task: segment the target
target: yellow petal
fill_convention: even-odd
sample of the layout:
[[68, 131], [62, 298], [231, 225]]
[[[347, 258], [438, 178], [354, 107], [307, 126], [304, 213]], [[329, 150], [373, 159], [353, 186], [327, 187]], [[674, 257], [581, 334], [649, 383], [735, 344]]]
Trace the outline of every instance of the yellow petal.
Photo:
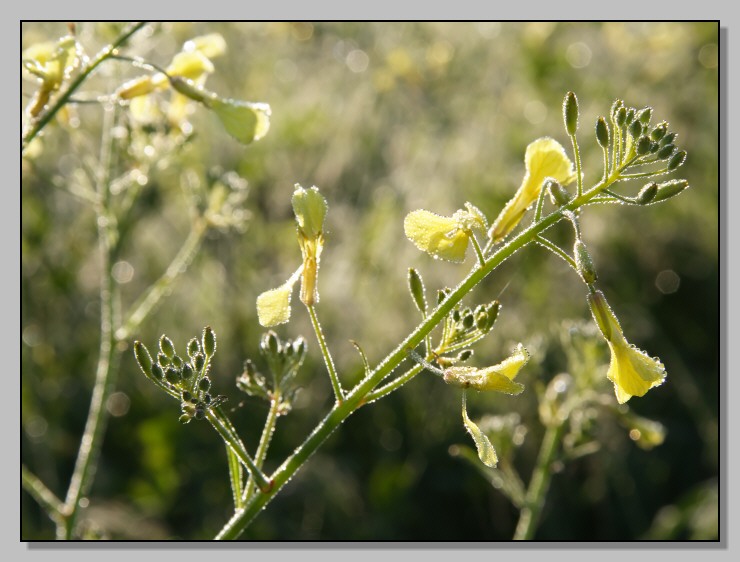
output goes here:
[[468, 416], [466, 409], [466, 396], [463, 391], [462, 410], [462, 414], [464, 426], [475, 442], [479, 458], [487, 467], [495, 467], [498, 460], [495, 450], [489, 439]]
[[642, 397], [651, 388], [661, 385], [665, 381], [666, 375], [665, 368], [659, 359], [650, 357], [644, 352], [629, 344], [624, 339], [615, 343], [608, 342], [612, 353], [609, 370], [606, 376], [614, 383], [616, 398], [621, 405], [634, 396]]
[[222, 35], [218, 33], [212, 33], [193, 38], [185, 43], [182, 50], [186, 52], [198, 51], [207, 57], [211, 58], [222, 55], [226, 51], [227, 45]]
[[181, 52], [175, 55], [167, 69], [167, 73], [171, 76], [179, 76], [190, 80], [194, 80], [205, 74], [209, 74], [214, 71], [214, 67], [210, 60], [198, 50], [190, 52]]
[[550, 177], [556, 180], [563, 186], [575, 180], [573, 165], [562, 146], [552, 138], [544, 137], [534, 141], [528, 145], [525, 155], [525, 162], [526, 172], [521, 185], [512, 199], [508, 202], [495, 221], [489, 233], [490, 237], [496, 242], [500, 241], [516, 227], [530, 205], [536, 201], [539, 196], [542, 185], [546, 178]]
[[451, 217], [444, 217], [425, 210], [417, 210], [408, 214], [404, 221], [404, 228], [406, 236], [421, 250], [435, 257], [454, 262], [460, 262], [464, 261], [469, 239], [469, 235], [460, 228], [458, 221]]
[[257, 299], [257, 306], [258, 318], [261, 325], [265, 327], [269, 327], [288, 322], [291, 313], [290, 304], [293, 283], [289, 282], [279, 287], [265, 292], [259, 295]]

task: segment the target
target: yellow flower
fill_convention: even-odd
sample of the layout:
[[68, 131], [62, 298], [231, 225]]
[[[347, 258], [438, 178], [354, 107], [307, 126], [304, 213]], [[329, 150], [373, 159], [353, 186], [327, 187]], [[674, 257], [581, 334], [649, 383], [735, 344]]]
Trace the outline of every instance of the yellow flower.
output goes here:
[[529, 353], [520, 342], [512, 355], [497, 365], [481, 369], [465, 366], [448, 368], [444, 372], [443, 378], [446, 383], [466, 389], [471, 388], [480, 391], [493, 391], [516, 395], [520, 394], [524, 389], [524, 385], [517, 383], [513, 380], [527, 363], [529, 359]]
[[625, 403], [633, 396], [644, 396], [649, 389], [660, 385], [665, 381], [666, 375], [665, 368], [659, 359], [651, 357], [631, 344], [625, 339], [618, 321], [608, 304], [602, 292], [597, 291], [588, 295], [588, 301], [595, 320], [610, 347], [611, 359], [607, 376], [614, 384], [617, 401], [621, 404]]
[[525, 157], [526, 172], [521, 185], [515, 195], [506, 205], [494, 222], [489, 232], [489, 237], [495, 242], [500, 241], [515, 228], [524, 215], [528, 207], [538, 199], [544, 180], [549, 177], [555, 179], [563, 186], [575, 180], [573, 165], [562, 146], [552, 138], [544, 137], [534, 141], [527, 146]]
[[421, 250], [436, 258], [440, 258], [453, 262], [463, 262], [473, 229], [484, 230], [487, 226], [485, 218], [481, 212], [470, 203], [465, 203], [467, 210], [457, 210], [452, 217], [445, 217], [426, 210], [417, 210], [408, 214], [404, 221], [404, 228], [406, 236]]

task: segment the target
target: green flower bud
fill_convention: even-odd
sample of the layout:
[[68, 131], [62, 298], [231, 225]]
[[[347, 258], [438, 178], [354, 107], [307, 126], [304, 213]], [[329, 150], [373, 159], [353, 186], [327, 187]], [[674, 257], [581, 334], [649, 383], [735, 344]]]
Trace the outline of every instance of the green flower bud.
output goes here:
[[202, 346], [206, 357], [211, 357], [215, 354], [216, 348], [216, 339], [215, 332], [208, 326], [204, 329], [202, 339]]
[[200, 351], [200, 344], [197, 338], [193, 338], [188, 342], [187, 349], [188, 356], [192, 359], [195, 354]]
[[671, 156], [674, 152], [676, 147], [672, 144], [668, 144], [659, 148], [656, 154], [658, 158], [662, 160], [666, 159]]
[[409, 290], [416, 306], [422, 314], [426, 314], [427, 307], [425, 299], [425, 292], [423, 282], [417, 270], [413, 268], [409, 268], [408, 277]]
[[205, 406], [202, 404], [198, 404], [195, 409], [195, 412], [194, 416], [197, 420], [201, 420], [204, 419], [205, 415]]
[[616, 117], [617, 126], [621, 128], [625, 125], [627, 118], [627, 110], [623, 107], [621, 107], [617, 110]]
[[186, 381], [190, 379], [192, 377], [193, 373], [193, 369], [189, 363], [185, 363], [182, 367], [181, 375], [182, 379]]
[[437, 305], [441, 304], [444, 300], [451, 292], [452, 291], [448, 288], [444, 288], [446, 289], [442, 289], [438, 290], [437, 297]]
[[171, 359], [161, 352], [159, 352], [157, 356], [157, 362], [163, 367], [167, 366], [171, 364]]
[[156, 363], [155, 362], [152, 366], [151, 371], [152, 369], [152, 375], [153, 379], [155, 379], [159, 381], [164, 377], [164, 374], [162, 369], [160, 365]]
[[622, 100], [616, 99], [613, 103], [610, 110], [610, 114], [614, 120], [616, 118], [619, 108], [623, 107], [624, 104]]
[[633, 138], [638, 139], [641, 134], [643, 129], [642, 124], [639, 120], [635, 120], [630, 124], [629, 128], [629, 132]]
[[210, 389], [211, 385], [211, 380], [207, 377], [203, 377], [198, 383], [198, 387], [200, 391], [206, 392]]
[[659, 124], [651, 131], [650, 136], [653, 141], [658, 141], [662, 139], [666, 135], [667, 131], [667, 122], [663, 122]]
[[681, 151], [674, 154], [671, 158], [668, 164], [667, 169], [670, 171], [674, 170], [683, 165], [686, 159], [687, 154], [685, 151]]
[[317, 239], [322, 235], [323, 225], [328, 208], [327, 202], [315, 186], [307, 190], [296, 183], [294, 193], [292, 199], [293, 210], [297, 220], [300, 233], [307, 239]]
[[468, 330], [469, 330], [473, 327], [475, 323], [475, 319], [471, 311], [463, 317], [462, 322], [463, 329]]
[[668, 199], [677, 195], [689, 186], [688, 181], [684, 179], [675, 179], [658, 185], [656, 194], [652, 201], [656, 203]]
[[602, 148], [607, 148], [609, 145], [609, 130], [608, 125], [606, 121], [602, 116], [597, 119], [595, 130], [596, 128], [596, 135], [597, 141]]
[[568, 203], [571, 199], [571, 194], [558, 182], [552, 179], [548, 179], [546, 182], [545, 188], [549, 190], [551, 200], [554, 205], [562, 206]]
[[181, 397], [183, 401], [188, 402], [192, 399], [192, 395], [189, 391], [185, 390], [184, 390], [181, 395]]
[[651, 182], [643, 187], [640, 191], [635, 199], [636, 204], [644, 205], [648, 204], [652, 202], [658, 190], [658, 186], [656, 182]]
[[179, 370], [182, 369], [183, 364], [183, 360], [177, 355], [175, 355], [172, 359], [172, 364], [175, 368]]
[[460, 321], [461, 317], [460, 311], [458, 309], [454, 309], [451, 314], [451, 316], [454, 322], [456, 322], [456, 323]]
[[577, 99], [573, 92], [568, 92], [564, 98], [563, 109], [564, 122], [567, 133], [571, 136], [575, 135], [578, 127], [578, 123], [579, 111]]
[[195, 372], [201, 372], [205, 364], [205, 356], [199, 352], [194, 355], [193, 360], [193, 364]]
[[640, 136], [636, 143], [636, 153], [640, 156], [646, 155], [650, 152], [651, 144], [650, 139], [646, 136]]
[[652, 154], [656, 153], [659, 149], [661, 145], [657, 142], [655, 141], [651, 141], [649, 152]]
[[184, 414], [182, 414], [179, 418], [179, 422], [183, 424], [185, 424], [191, 421], [192, 417], [192, 416], [186, 413]]
[[647, 107], [637, 112], [636, 117], [644, 126], [648, 125], [651, 119], [653, 108]]
[[264, 333], [261, 339], [260, 346], [262, 353], [266, 356], [277, 356], [280, 351], [280, 344], [277, 335], [274, 331], [271, 330], [265, 333]]
[[577, 268], [580, 275], [587, 284], [593, 284], [598, 278], [592, 259], [584, 243], [580, 239], [576, 239], [574, 246], [574, 254]]
[[139, 341], [134, 341], [134, 353], [137, 361], [142, 371], [147, 377], [152, 378], [153, 376], [153, 364], [151, 356], [143, 343]]
[[174, 346], [172, 342], [166, 335], [162, 335], [159, 342], [159, 346], [162, 353], [167, 357], [171, 359], [175, 354], [175, 350]]
[[673, 143], [677, 136], [677, 134], [672, 132], [671, 133], [667, 133], [664, 137], [660, 139], [660, 144], [663, 145], [669, 144]]
[[458, 362], [463, 362], [469, 359], [473, 354], [473, 350], [467, 349], [462, 351], [458, 354], [456, 358]]
[[628, 108], [626, 114], [625, 125], [628, 126], [633, 122], [635, 115], [635, 109], [633, 108]]
[[181, 377], [179, 372], [173, 367], [169, 367], [165, 373], [165, 377], [166, 381], [173, 385], [178, 385], [181, 381]]

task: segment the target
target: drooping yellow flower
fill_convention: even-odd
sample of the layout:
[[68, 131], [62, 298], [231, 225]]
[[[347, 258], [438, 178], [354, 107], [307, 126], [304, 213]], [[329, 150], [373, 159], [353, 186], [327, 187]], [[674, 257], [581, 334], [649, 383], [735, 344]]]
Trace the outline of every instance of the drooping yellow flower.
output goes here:
[[625, 403], [633, 396], [644, 396], [648, 390], [663, 383], [666, 377], [665, 368], [659, 359], [651, 357], [628, 342], [624, 336], [618, 321], [601, 291], [597, 291], [588, 295], [588, 302], [595, 320], [610, 347], [611, 359], [607, 376], [614, 384], [617, 401], [621, 404]]
[[494, 222], [489, 232], [489, 237], [495, 242], [500, 241], [514, 229], [522, 218], [529, 206], [538, 199], [545, 178], [553, 178], [562, 185], [566, 185], [575, 179], [573, 164], [567, 155], [564, 148], [555, 139], [544, 137], [534, 141], [528, 145], [525, 155], [525, 163], [526, 171], [521, 185], [515, 195], [506, 205]]
[[441, 216], [426, 210], [415, 210], [408, 214], [404, 221], [404, 228], [406, 236], [421, 250], [436, 258], [440, 258], [453, 262], [463, 262], [473, 229], [484, 230], [487, 226], [485, 218], [481, 212], [470, 203], [465, 203], [466, 210], [458, 210], [450, 217]]
[[510, 357], [496, 365], [481, 369], [466, 366], [456, 367], [451, 367], [445, 370], [443, 378], [446, 383], [466, 389], [471, 388], [480, 391], [493, 391], [516, 395], [521, 393], [525, 386], [513, 380], [529, 360], [529, 353], [524, 346], [520, 343]]

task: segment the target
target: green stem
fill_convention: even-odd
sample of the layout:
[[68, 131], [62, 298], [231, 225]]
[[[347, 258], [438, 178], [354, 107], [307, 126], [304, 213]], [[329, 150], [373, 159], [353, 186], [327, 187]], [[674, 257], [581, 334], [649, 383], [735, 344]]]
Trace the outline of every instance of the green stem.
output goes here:
[[238, 457], [231, 447], [227, 444], [225, 447], [226, 451], [233, 499], [235, 510], [241, 509], [243, 505], [242, 492], [242, 466]]
[[257, 466], [248, 453], [244, 445], [236, 434], [233, 427], [221, 410], [217, 408], [208, 411], [205, 416], [250, 473], [260, 490], [264, 492], [269, 490], [272, 486], [265, 476]]
[[65, 501], [65, 512], [67, 516], [62, 525], [57, 527], [57, 536], [67, 540], [72, 539], [82, 497], [87, 494], [92, 483], [95, 471], [96, 459], [101, 443], [107, 420], [105, 405], [113, 389], [117, 362], [120, 355], [115, 349], [114, 327], [118, 321], [116, 311], [117, 287], [113, 280], [112, 269], [115, 240], [118, 236], [116, 221], [111, 217], [109, 181], [113, 138], [111, 133], [115, 120], [115, 106], [105, 110], [103, 120], [103, 136], [101, 140], [100, 164], [96, 188], [98, 206], [97, 210], [98, 241], [101, 263], [101, 277], [100, 298], [101, 308], [100, 331], [101, 336], [98, 362], [96, 370], [96, 377], [88, 415], [78, 454]]
[[471, 233], [470, 238], [472, 244], [476, 254], [478, 261], [479, 265], [482, 266], [485, 264], [485, 259], [483, 253], [479, 244], [474, 234]]
[[313, 305], [307, 305], [312, 324], [328, 371], [335, 396], [337, 401], [341, 403], [345, 397], [330, 353]]
[[147, 22], [137, 22], [128, 27], [113, 43], [107, 46], [98, 53], [92, 60], [68, 86], [66, 90], [59, 95], [53, 105], [36, 120], [32, 124], [30, 129], [23, 137], [21, 147], [23, 153], [31, 142], [43, 129], [52, 119], [56, 114], [69, 100], [73, 94], [97, 67], [103, 62], [115, 54], [117, 48], [124, 44], [129, 38], [144, 26]]
[[178, 252], [162, 276], [150, 286], [132, 307], [133, 311], [129, 315], [126, 321], [116, 332], [116, 340], [123, 341], [130, 337], [156, 306], [171, 286], [175, 279], [187, 269], [197, 253], [208, 227], [207, 221], [199, 217], [194, 223], [188, 236]]
[[538, 243], [566, 261], [575, 271], [578, 271], [577, 266], [575, 262], [566, 252], [549, 240], [541, 236], [537, 236], [536, 241]]
[[[255, 464], [261, 471], [276, 424], [279, 413], [280, 399], [281, 399], [279, 390], [276, 390], [272, 397], [268, 414], [255, 457]], [[255, 482], [254, 479], [250, 476], [243, 498], [243, 502], [248, 500], [253, 495]]]
[[631, 179], [636, 179], [646, 177], [656, 176], [664, 174], [669, 172], [668, 168], [664, 168], [656, 171], [645, 172], [632, 174], [627, 174], [621, 175], [620, 179], [626, 180]]
[[540, 449], [537, 461], [527, 492], [524, 505], [520, 511], [520, 516], [514, 536], [514, 540], [531, 540], [536, 530], [551, 480], [552, 473], [551, 468], [558, 449], [564, 426], [560, 424], [547, 426]]
[[582, 168], [579, 147], [575, 134], [571, 135], [571, 140], [573, 148], [576, 166], [577, 197], [580, 197], [583, 193], [583, 187]]
[[405, 373], [387, 384], [369, 393], [365, 398], [364, 403], [366, 404], [377, 400], [401, 387], [408, 382], [424, 369], [424, 365], [416, 365]]
[[31, 495], [53, 521], [59, 525], [63, 521], [65, 509], [63, 503], [52, 491], [47, 488], [45, 484], [24, 465], [21, 466], [22, 485], [25, 490]]

